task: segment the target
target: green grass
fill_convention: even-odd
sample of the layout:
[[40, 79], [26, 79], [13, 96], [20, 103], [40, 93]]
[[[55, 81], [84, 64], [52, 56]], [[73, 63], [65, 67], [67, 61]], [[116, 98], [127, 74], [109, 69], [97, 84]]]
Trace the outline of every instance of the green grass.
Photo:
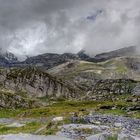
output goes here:
[[[78, 117], [89, 114], [92, 111], [96, 113], [103, 114], [120, 115], [129, 117], [140, 118], [140, 113], [139, 111], [135, 112], [132, 114], [126, 114], [128, 113], [124, 110], [122, 110], [122, 107], [127, 107], [132, 106], [132, 103], [131, 102], [127, 102], [123, 99], [127, 98], [127, 95], [121, 95], [117, 97], [121, 100], [113, 102], [111, 101], [105, 101], [101, 102], [97, 101], [58, 101], [55, 103], [46, 107], [30, 109], [18, 109], [14, 110], [10, 109], [0, 109], [0, 118], [17, 118], [15, 119], [24, 118], [47, 118], [49, 122], [45, 123], [41, 123], [37, 122], [27, 123], [25, 126], [17, 128], [15, 127], [7, 127], [3, 125], [0, 125], [0, 134], [4, 134], [13, 133], [15, 134], [20, 132], [25, 133], [34, 133], [39, 129], [45, 126], [45, 128], [40, 132], [37, 134], [49, 135], [54, 134], [58, 131], [59, 127], [57, 126], [60, 126], [64, 124], [70, 123], [70, 115], [71, 117], [73, 113], [77, 113]], [[51, 121], [52, 117], [56, 117], [57, 116], [63, 116], [64, 118], [65, 119], [61, 122], [56, 123]], [[99, 109], [104, 106], [111, 106], [111, 107], [115, 106], [117, 108], [113, 109]], [[108, 140], [114, 140], [116, 139], [111, 138]], [[139, 106], [140, 106], [140, 104], [136, 104]]]
[[116, 136], [110, 136], [106, 139], [104, 140], [117, 140], [119, 138]]
[[37, 122], [30, 122], [32, 123], [28, 123], [24, 126], [20, 127], [14, 127], [0, 126], [0, 134], [17, 134], [22, 132], [23, 133], [33, 133], [42, 126], [41, 125], [41, 124]]
[[[67, 117], [71, 116], [71, 114], [76, 112], [77, 113], [81, 115], [85, 115], [92, 111], [92, 110], [98, 113], [106, 114], [123, 115], [127, 115], [125, 110], [122, 110], [122, 108], [125, 108], [133, 105], [133, 103], [131, 102], [125, 102], [124, 100], [127, 96], [128, 95], [123, 95], [122, 97], [121, 95], [117, 97], [121, 100], [119, 100], [114, 102], [110, 101], [102, 101], [104, 102], [98, 101], [58, 101], [47, 107], [36, 108], [30, 109], [17, 109], [13, 110], [9, 109], [0, 109], [0, 118], [17, 118], [21, 117], [32, 118], [44, 117], [61, 116]], [[99, 109], [103, 107], [104, 106], [110, 106], [110, 108], [114, 107], [115, 105], [116, 109]], [[138, 112], [136, 112], [136, 113], [132, 115], [132, 117], [140, 118], [140, 113]], [[140, 104], [136, 104], [139, 106], [140, 106]], [[131, 117], [131, 115], [129, 116]]]

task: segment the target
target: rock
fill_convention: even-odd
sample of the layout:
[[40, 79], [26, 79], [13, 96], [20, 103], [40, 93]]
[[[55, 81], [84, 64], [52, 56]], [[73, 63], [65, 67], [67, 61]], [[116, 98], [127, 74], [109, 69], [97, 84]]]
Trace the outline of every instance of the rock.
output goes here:
[[117, 127], [122, 127], [122, 123], [114, 123], [114, 126]]
[[62, 97], [66, 99], [77, 99], [81, 92], [79, 89], [75, 88], [74, 88], [60, 79], [58, 79], [55, 77], [54, 77], [40, 69], [32, 67], [28, 67], [26, 68], [17, 68], [5, 69], [1, 70], [0, 75], [0, 85], [6, 90], [10, 90], [13, 92], [21, 91], [22, 93], [25, 92], [26, 92], [28, 96], [32, 97], [37, 97], [52, 96], [53, 94], [53, 98], [57, 98]]
[[128, 113], [130, 111], [139, 111], [140, 109], [140, 107], [138, 106], [131, 106], [133, 107], [128, 107], [127, 109]]
[[40, 136], [36, 135], [24, 134], [10, 134], [8, 135], [4, 135], [0, 136], [0, 139], [5, 140], [70, 140], [70, 139], [58, 136]]
[[138, 98], [135, 98], [131, 101], [135, 103], [136, 102], [138, 102]]
[[135, 139], [128, 135], [124, 134], [119, 134], [118, 136], [118, 140], [135, 140]]
[[64, 119], [64, 117], [56, 117], [52, 119], [53, 122], [57, 122], [65, 120]]
[[130, 94], [132, 93], [133, 89], [136, 85], [139, 82], [129, 79], [106, 79], [104, 80], [99, 80], [96, 82], [92, 91], [93, 92], [89, 94], [92, 95], [92, 94], [103, 95], [108, 95], [109, 98], [109, 95], [112, 95], [112, 93], [117, 95], [129, 93]]
[[137, 85], [136, 85], [132, 92], [133, 92], [133, 95], [140, 96], [140, 84], [139, 84]]
[[93, 135], [87, 138], [86, 140], [106, 140], [113, 135], [106, 133], [101, 133], [103, 134], [99, 134]]
[[8, 127], [21, 127], [26, 125], [24, 124], [23, 124], [15, 122], [16, 123], [13, 123], [5, 126]]
[[112, 109], [113, 107], [114, 106], [110, 106], [104, 105], [105, 106], [101, 106], [100, 109]]
[[15, 109], [16, 108], [28, 108], [39, 107], [39, 105], [35, 100], [31, 100], [26, 98], [23, 98], [22, 96], [15, 94], [17, 93], [13, 93], [2, 91], [0, 91], [0, 108], [11, 108]]

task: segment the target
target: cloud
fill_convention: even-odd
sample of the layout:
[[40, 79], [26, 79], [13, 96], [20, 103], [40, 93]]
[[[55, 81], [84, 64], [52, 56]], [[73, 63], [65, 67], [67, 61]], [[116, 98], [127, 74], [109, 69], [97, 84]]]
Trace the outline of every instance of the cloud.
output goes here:
[[21, 57], [23, 57], [26, 55], [35, 55], [47, 52], [53, 52], [57, 53], [72, 52], [76, 53], [82, 49], [85, 49], [88, 53], [93, 54], [116, 49], [121, 48], [126, 46], [135, 45], [140, 46], [140, 40], [139, 42], [140, 34], [140, 26], [139, 28], [140, 20], [140, 10], [139, 8], [140, 4], [140, 0], [75, 0], [0, 0], [0, 41], [0, 46], [4, 51], [7, 50], [12, 52]]

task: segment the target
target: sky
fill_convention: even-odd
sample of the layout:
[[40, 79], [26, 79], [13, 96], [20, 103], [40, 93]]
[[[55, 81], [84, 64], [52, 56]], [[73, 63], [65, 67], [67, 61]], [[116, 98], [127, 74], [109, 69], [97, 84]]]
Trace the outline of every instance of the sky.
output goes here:
[[9, 51], [21, 58], [25, 58], [25, 56], [32, 56], [44, 53], [66, 53], [64, 52], [76, 53], [83, 49], [88, 53], [92, 55], [103, 52], [134, 45], [140, 47], [140, 0], [0, 0], [0, 48], [4, 51]]

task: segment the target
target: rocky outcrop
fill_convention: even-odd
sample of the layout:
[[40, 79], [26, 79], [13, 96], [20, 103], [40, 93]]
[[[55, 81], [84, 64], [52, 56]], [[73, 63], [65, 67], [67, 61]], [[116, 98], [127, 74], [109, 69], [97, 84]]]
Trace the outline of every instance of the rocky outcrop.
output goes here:
[[[63, 126], [60, 134], [65, 136], [65, 135], [71, 138], [83, 138], [84, 136], [85, 140], [87, 136], [88, 136], [87, 140], [105, 140], [109, 139], [124, 140], [137, 140], [139, 139], [140, 131], [139, 132], [140, 126], [140, 119], [135, 119], [126, 117], [109, 115], [105, 115], [97, 114], [94, 113], [86, 116], [74, 117], [76, 116], [72, 117], [71, 116], [72, 124], [65, 125]], [[76, 124], [79, 122], [81, 122], [80, 124]]]
[[2, 88], [14, 91], [23, 91], [27, 92], [30, 96], [39, 97], [49, 96], [58, 97], [62, 97], [68, 99], [77, 99], [80, 95], [80, 91], [63, 82], [61, 81], [63, 80], [58, 80], [57, 78], [50, 75], [45, 72], [36, 68], [34, 68], [28, 67], [28, 68], [21, 69], [23, 68], [13, 68], [8, 70], [2, 69], [0, 75], [0, 83]]
[[39, 106], [37, 104], [37, 102], [36, 104], [34, 100], [30, 100], [23, 97], [19, 95], [14, 94], [9, 92], [2, 92], [1, 90], [0, 95], [0, 108], [8, 108], [12, 109], [13, 107], [13, 109], [20, 108], [31, 108]]
[[133, 92], [132, 90], [133, 95], [140, 96], [140, 84], [138, 84], [133, 90]]
[[105, 80], [99, 80], [94, 86], [92, 92], [94, 94], [103, 94], [105, 95], [108, 94], [106, 95], [111, 94], [118, 94], [116, 95], [123, 94], [131, 94], [133, 90], [139, 82], [129, 79], [107, 79]]

